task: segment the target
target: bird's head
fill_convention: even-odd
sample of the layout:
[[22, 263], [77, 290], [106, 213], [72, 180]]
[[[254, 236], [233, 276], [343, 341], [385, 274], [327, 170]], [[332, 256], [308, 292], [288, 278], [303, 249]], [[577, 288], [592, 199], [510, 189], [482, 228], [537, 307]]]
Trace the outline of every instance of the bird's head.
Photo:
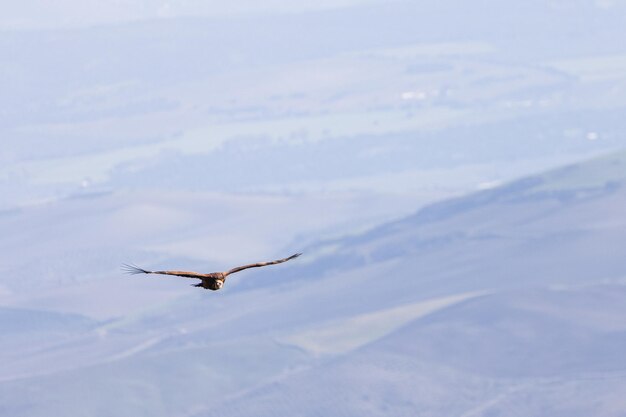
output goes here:
[[208, 288], [215, 291], [220, 289], [223, 287], [224, 281], [219, 279], [214, 279], [209, 282]]

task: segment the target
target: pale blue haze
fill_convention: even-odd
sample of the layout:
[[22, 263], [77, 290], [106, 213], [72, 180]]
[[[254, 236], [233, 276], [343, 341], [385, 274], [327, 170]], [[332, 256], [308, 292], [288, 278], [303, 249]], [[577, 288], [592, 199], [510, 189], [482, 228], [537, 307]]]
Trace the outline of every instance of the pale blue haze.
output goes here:
[[[329, 0], [317, 1], [57, 1], [30, 0], [2, 5], [0, 20], [0, 417], [94, 416], [395, 416], [622, 416], [626, 415], [626, 27], [626, 0], [434, 1]], [[200, 291], [183, 278], [123, 275], [119, 265], [128, 261], [150, 269], [224, 270], [242, 263], [279, 258], [301, 250], [305, 255], [289, 263], [233, 275], [220, 292]]]

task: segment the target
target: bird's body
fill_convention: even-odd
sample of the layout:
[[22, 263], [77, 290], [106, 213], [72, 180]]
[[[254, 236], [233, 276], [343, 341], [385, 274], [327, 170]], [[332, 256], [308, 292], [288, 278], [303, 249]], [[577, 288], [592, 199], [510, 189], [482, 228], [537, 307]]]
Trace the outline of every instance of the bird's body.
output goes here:
[[226, 277], [223, 273], [215, 273], [207, 274], [207, 276], [202, 278], [200, 283], [193, 285], [196, 287], [200, 287], [206, 289], [214, 290], [215, 291], [221, 289], [225, 281]]
[[190, 278], [200, 279], [201, 281], [193, 286], [213, 290], [218, 290], [222, 288], [228, 275], [250, 268], [261, 267], [285, 262], [295, 258], [302, 254], [298, 253], [286, 258], [268, 262], [263, 262], [245, 265], [233, 268], [228, 271], [222, 272], [204, 273], [200, 273], [188, 271], [151, 271], [143, 269], [133, 265], [123, 265], [123, 269], [130, 274], [155, 274], [172, 275]]

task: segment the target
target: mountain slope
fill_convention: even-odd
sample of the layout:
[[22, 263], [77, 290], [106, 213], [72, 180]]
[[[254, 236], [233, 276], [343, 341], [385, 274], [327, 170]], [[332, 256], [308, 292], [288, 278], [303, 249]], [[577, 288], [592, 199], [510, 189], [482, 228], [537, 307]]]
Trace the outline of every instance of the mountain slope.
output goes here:
[[536, 289], [496, 294], [477, 298], [417, 320], [378, 341], [319, 367], [279, 380], [226, 402], [220, 407], [199, 415], [213, 416], [330, 415], [344, 416], [487, 415], [584, 415], [595, 407], [594, 415], [621, 415], [615, 410], [624, 405], [623, 396], [626, 392], [626, 363], [622, 354], [626, 346], [626, 308], [624, 302], [626, 290], [623, 286], [599, 286], [593, 289], [561, 290]]
[[[88, 289], [101, 291], [92, 302], [111, 303], [102, 294], [134, 307], [121, 309], [118, 317], [76, 328], [61, 337], [55, 336], [27, 355], [15, 356], [15, 348], [1, 352], [0, 397], [4, 412], [13, 416], [45, 416], [50, 412], [96, 416], [126, 415], [197, 415], [201, 416], [326, 415], [354, 416], [373, 415], [490, 415], [514, 406], [519, 415], [584, 415], [595, 406], [594, 416], [616, 416], [623, 407], [626, 331], [626, 268], [622, 248], [626, 247], [624, 153], [614, 155], [422, 209], [419, 213], [361, 234], [311, 246], [297, 262], [241, 274], [218, 293], [200, 292], [183, 282], [143, 277], [98, 279], [59, 289], [69, 301]], [[69, 204], [83, 228], [101, 218], [99, 213], [81, 214], [80, 203]], [[41, 223], [50, 215], [64, 218], [62, 206], [48, 212], [38, 211]], [[183, 237], [176, 223], [164, 222], [161, 231], [166, 235], [170, 227]], [[141, 229], [140, 238], [149, 241], [153, 229]], [[166, 298], [144, 295], [144, 291], [168, 293]], [[113, 194], [117, 214], [127, 212]], [[35, 326], [29, 334], [35, 337], [43, 333]], [[74, 310], [95, 309], [75, 303]], [[8, 242], [26, 238], [15, 235]]]
[[[592, 408], [597, 415], [620, 415], [626, 390], [626, 364], [621, 353], [626, 347], [626, 292], [623, 287], [626, 271], [622, 248], [626, 247], [626, 222], [622, 215], [626, 202], [624, 153], [614, 155], [531, 178], [502, 188], [431, 206], [418, 214], [351, 239], [331, 243], [339, 254], [320, 256], [320, 265], [331, 265], [327, 273], [352, 282], [356, 275], [363, 286], [370, 284], [380, 299], [360, 288], [357, 297], [374, 305], [470, 290], [490, 292], [418, 318], [398, 330], [322, 365], [243, 394], [219, 408], [198, 415], [257, 416], [281, 414], [358, 416], [367, 415], [474, 415], [509, 414], [508, 406], [514, 406], [515, 415], [587, 415]], [[318, 341], [313, 330], [299, 346], [312, 348], [325, 340], [328, 328], [317, 326]], [[375, 285], [380, 276], [392, 289]], [[353, 264], [339, 263], [347, 255]], [[326, 300], [316, 300], [323, 305], [334, 305]], [[322, 245], [320, 253], [329, 250]]]

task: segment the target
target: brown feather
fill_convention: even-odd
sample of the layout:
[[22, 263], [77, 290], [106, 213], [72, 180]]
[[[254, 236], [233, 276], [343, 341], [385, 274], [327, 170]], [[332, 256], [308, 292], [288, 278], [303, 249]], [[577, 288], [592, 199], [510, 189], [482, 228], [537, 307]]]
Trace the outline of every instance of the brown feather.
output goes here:
[[131, 264], [123, 264], [122, 267], [128, 274], [156, 274], [171, 275], [189, 278], [199, 279], [202, 281], [194, 286], [201, 287], [206, 289], [217, 290], [221, 288], [227, 276], [245, 269], [260, 267], [282, 263], [295, 258], [301, 255], [301, 253], [297, 253], [286, 258], [267, 262], [262, 262], [240, 266], [232, 269], [226, 272], [202, 273], [199, 273], [191, 271], [178, 271], [174, 270], [152, 271], [141, 268]]
[[301, 253], [298, 253], [283, 259], [272, 261], [255, 263], [242, 266], [236, 267], [226, 272], [225, 271], [225, 276], [244, 270], [250, 268], [254, 268], [277, 264], [285, 262], [295, 258], [301, 255]]
[[171, 275], [184, 277], [191, 278], [196, 278], [201, 279], [209, 276], [212, 274], [204, 274], [191, 271], [153, 271], [152, 274], [156, 274]]

